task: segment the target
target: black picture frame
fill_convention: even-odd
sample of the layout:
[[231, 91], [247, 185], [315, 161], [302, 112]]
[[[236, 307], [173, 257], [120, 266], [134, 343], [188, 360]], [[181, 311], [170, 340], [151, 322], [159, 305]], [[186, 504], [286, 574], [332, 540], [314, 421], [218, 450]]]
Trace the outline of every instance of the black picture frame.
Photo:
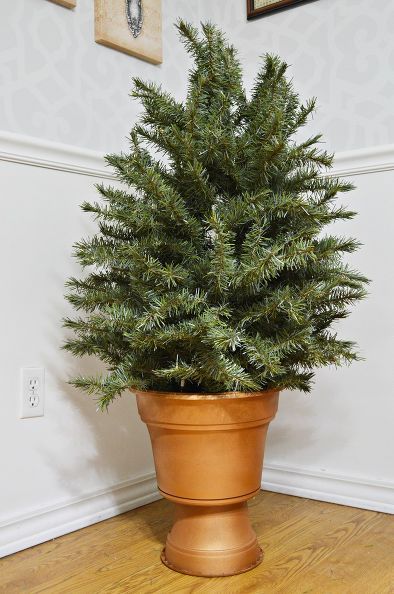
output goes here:
[[255, 8], [255, 0], [247, 0], [247, 20], [252, 19], [266, 14], [272, 12], [282, 9], [290, 7], [293, 5], [300, 4], [309, 0], [273, 0], [271, 4], [267, 6], [259, 8]]

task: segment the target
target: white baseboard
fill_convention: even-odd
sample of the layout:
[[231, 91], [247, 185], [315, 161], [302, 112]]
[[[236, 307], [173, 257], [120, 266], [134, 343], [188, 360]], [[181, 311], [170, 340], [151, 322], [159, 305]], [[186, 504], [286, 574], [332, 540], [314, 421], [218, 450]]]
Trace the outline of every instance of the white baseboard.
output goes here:
[[[109, 489], [97, 491], [82, 497], [72, 499], [62, 504], [51, 506], [10, 519], [0, 524], [0, 558], [115, 516], [151, 502], [160, 499], [156, 484], [155, 475], [151, 473], [117, 484]], [[266, 464], [264, 467], [262, 488], [265, 490], [387, 513], [394, 514], [394, 484], [360, 478], [348, 477], [300, 468], [288, 467]]]
[[270, 464], [264, 465], [262, 488], [266, 490], [291, 495], [354, 507], [387, 513], [394, 514], [394, 483], [372, 480], [364, 478], [338, 475], [324, 472], [293, 467], [283, 467]]
[[47, 507], [6, 521], [0, 524], [0, 558], [101, 521], [154, 501], [160, 498], [157, 488], [155, 475], [151, 473], [128, 481], [124, 481], [108, 489], [97, 491], [82, 497], [72, 499], [62, 504]]

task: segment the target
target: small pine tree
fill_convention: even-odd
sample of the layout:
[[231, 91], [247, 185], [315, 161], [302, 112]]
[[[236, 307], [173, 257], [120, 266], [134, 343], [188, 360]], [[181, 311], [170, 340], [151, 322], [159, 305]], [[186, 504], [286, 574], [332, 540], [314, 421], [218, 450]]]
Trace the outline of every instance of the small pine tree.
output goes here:
[[109, 373], [98, 377], [77, 377], [71, 383], [98, 397], [102, 409], [126, 388], [195, 392], [254, 391], [274, 387], [310, 391], [314, 368], [331, 364], [338, 365], [358, 359], [352, 342], [340, 340], [330, 328], [335, 321], [347, 317], [349, 305], [364, 297], [366, 279], [343, 262], [343, 254], [355, 251], [359, 245], [356, 240], [321, 234], [324, 227], [335, 221], [353, 218], [355, 213], [335, 204], [338, 194], [352, 189], [351, 185], [321, 173], [332, 166], [333, 156], [318, 148], [320, 135], [301, 142], [296, 140], [296, 132], [306, 124], [315, 107], [315, 100], [302, 104], [286, 76], [287, 65], [277, 57], [266, 54], [249, 99], [244, 91], [240, 66], [234, 47], [228, 44], [221, 31], [211, 24], [202, 24], [202, 33], [181, 20], [176, 27], [195, 65], [189, 73], [187, 99], [181, 104], [158, 86], [135, 78], [132, 96], [141, 101], [144, 112], [130, 134], [131, 153], [106, 156], [125, 189], [98, 185], [101, 202], [83, 204], [81, 208], [97, 217], [99, 233], [75, 245], [75, 256], [83, 267], [93, 267], [83, 279], [70, 278], [68, 300], [78, 310], [85, 312], [85, 316], [64, 321], [74, 334], [64, 347], [76, 356], [95, 355], [107, 364]]

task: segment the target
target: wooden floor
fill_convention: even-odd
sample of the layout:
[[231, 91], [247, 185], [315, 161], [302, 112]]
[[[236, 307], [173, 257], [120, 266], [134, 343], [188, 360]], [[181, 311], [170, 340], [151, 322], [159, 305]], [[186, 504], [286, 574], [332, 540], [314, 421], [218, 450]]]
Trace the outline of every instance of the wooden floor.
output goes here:
[[131, 594], [177, 594], [186, 593], [235, 594], [239, 593], [334, 594], [394, 594], [394, 516], [273, 493], [263, 492], [250, 503], [252, 522], [266, 554], [262, 565], [247, 573], [229, 578], [196, 578], [177, 574], [161, 564], [159, 557], [171, 520], [171, 505], [163, 500], [7, 557], [0, 561], [0, 592], [7, 594], [55, 594], [59, 593], [82, 594], [126, 593]]

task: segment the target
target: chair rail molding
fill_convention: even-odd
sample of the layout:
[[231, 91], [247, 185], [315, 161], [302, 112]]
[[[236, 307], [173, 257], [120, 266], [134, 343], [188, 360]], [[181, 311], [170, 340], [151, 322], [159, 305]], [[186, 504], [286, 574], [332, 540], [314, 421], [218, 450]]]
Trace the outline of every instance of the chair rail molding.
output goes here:
[[104, 158], [105, 154], [100, 152], [65, 144], [58, 143], [27, 136], [5, 132], [0, 132], [0, 161], [5, 161], [38, 167], [76, 174], [108, 179], [115, 179], [115, 174], [106, 166]]
[[[104, 159], [105, 154], [101, 152], [74, 146], [8, 132], [0, 131], [0, 161], [6, 161], [89, 176], [108, 179], [116, 179], [115, 175], [106, 165]], [[327, 174], [333, 177], [343, 177], [375, 173], [394, 170], [394, 144], [390, 144], [336, 153], [333, 167]]]

